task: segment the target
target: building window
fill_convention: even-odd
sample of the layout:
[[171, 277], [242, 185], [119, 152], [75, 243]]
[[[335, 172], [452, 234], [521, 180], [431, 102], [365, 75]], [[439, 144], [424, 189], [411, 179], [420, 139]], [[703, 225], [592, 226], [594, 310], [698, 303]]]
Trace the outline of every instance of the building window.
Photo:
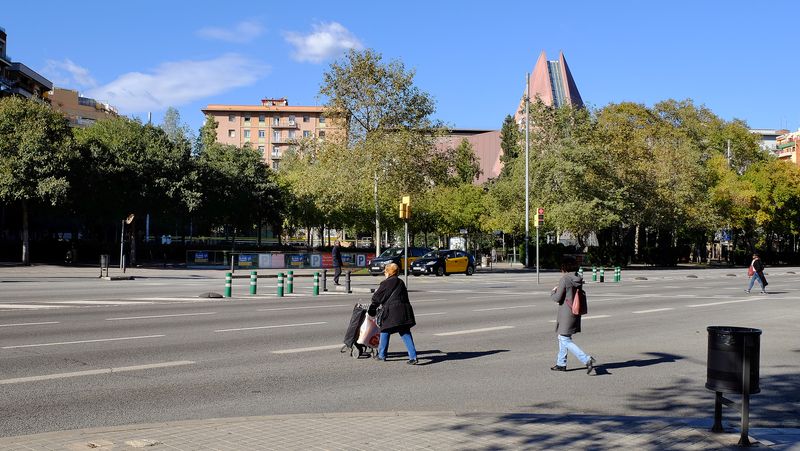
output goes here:
[[258, 146], [258, 150], [261, 155], [263, 156], [265, 153], [265, 146]]
[[235, 122], [235, 117], [236, 119], [235, 115], [231, 114], [227, 116], [229, 117], [228, 118], [229, 122]]
[[228, 137], [231, 138], [235, 138], [236, 136], [236, 131], [233, 129], [229, 129], [228, 132]]
[[250, 115], [245, 115], [244, 118], [244, 122], [248, 125], [249, 125], [251, 117]]
[[295, 117], [294, 115], [290, 115], [288, 119], [289, 123], [290, 126], [294, 126], [296, 124]]
[[265, 121], [265, 115], [263, 114], [259, 114], [259, 123], [264, 123]]
[[319, 138], [321, 139], [325, 139], [325, 131], [320, 131], [319, 134]]
[[325, 123], [325, 119], [324, 115], [320, 115], [319, 120], [320, 123]]
[[273, 146], [271, 157], [280, 157], [280, 151], [278, 146]]
[[303, 137], [306, 138], [311, 137], [311, 132], [307, 130], [304, 130], [303, 133]]
[[275, 142], [280, 142], [281, 140], [280, 131], [273, 131], [273, 135], [272, 140]]
[[250, 138], [251, 132], [250, 130], [244, 130], [244, 137], [245, 139], [249, 139]]
[[309, 115], [303, 115], [303, 122], [307, 123], [311, 120], [310, 119]]
[[280, 125], [280, 120], [279, 116], [274, 116], [273, 119], [273, 125], [276, 126]]
[[277, 171], [279, 168], [279, 162], [277, 161], [273, 161], [272, 164], [272, 169]]
[[289, 130], [288, 135], [288, 139], [295, 139], [295, 130]]
[[258, 137], [261, 138], [265, 138], [265, 130], [258, 130]]

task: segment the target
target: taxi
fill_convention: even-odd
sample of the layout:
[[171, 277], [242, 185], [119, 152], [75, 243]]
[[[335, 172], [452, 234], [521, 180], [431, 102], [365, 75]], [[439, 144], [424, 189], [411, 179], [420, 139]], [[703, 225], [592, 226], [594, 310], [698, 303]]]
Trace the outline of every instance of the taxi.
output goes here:
[[387, 249], [377, 257], [371, 260], [368, 265], [369, 272], [374, 276], [383, 274], [384, 268], [388, 263], [395, 263], [399, 266], [400, 271], [404, 271], [405, 267], [404, 264], [407, 259], [409, 263], [413, 263], [415, 260], [429, 252], [429, 248], [411, 247], [408, 248], [409, 259], [404, 258], [404, 248], [400, 247], [395, 247]]
[[462, 273], [470, 276], [474, 274], [475, 270], [475, 261], [473, 256], [461, 250], [434, 250], [424, 255], [412, 263], [411, 268], [413, 275], [418, 276], [424, 274], [434, 274], [437, 276], [448, 275], [456, 273]]

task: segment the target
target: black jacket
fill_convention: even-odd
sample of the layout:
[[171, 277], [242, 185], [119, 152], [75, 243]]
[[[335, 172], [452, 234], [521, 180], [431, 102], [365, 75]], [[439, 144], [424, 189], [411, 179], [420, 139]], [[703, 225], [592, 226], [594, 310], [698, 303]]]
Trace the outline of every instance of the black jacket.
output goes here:
[[398, 276], [391, 276], [383, 281], [373, 295], [369, 311], [373, 315], [381, 304], [383, 307], [380, 318], [380, 324], [381, 332], [387, 332], [391, 333], [404, 328], [410, 328], [416, 325], [413, 309], [410, 303], [407, 290], [403, 281]]
[[340, 246], [334, 246], [332, 249], [332, 263], [334, 267], [338, 267], [342, 266], [342, 258], [341, 253]]

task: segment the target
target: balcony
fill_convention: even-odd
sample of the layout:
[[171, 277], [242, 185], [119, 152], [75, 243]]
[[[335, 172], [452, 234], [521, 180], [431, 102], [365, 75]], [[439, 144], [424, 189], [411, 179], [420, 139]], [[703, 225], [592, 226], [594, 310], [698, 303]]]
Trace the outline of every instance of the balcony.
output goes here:
[[297, 129], [298, 125], [296, 121], [294, 122], [290, 122], [286, 122], [272, 123], [272, 128], [289, 129]]

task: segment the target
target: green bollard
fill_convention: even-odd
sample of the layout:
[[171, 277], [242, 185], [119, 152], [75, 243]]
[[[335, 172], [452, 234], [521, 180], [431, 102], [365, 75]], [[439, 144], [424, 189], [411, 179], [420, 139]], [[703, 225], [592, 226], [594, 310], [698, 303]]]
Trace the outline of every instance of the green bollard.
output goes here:
[[593, 266], [592, 269], [592, 281], [595, 282], [597, 281], [597, 270], [596, 266]]
[[615, 276], [614, 281], [618, 283], [621, 281], [621, 270], [619, 266], [615, 267]]
[[250, 294], [252, 295], [256, 295], [257, 291], [257, 271], [253, 270], [250, 274]]
[[225, 279], [225, 284], [224, 297], [231, 297], [232, 295], [232, 273], [227, 271]]
[[287, 287], [286, 291], [288, 295], [293, 293], [293, 271], [289, 269], [288, 274]]
[[314, 276], [313, 291], [313, 296], [318, 296], [319, 294], [319, 272], [315, 272]]
[[582, 279], [583, 275], [584, 272], [582, 267], [579, 267], [578, 274]]
[[284, 295], [284, 280], [283, 278], [284, 276], [282, 272], [279, 272], [277, 276], [278, 277], [277, 288], [277, 296], [279, 297], [283, 297]]
[[604, 283], [604, 269], [602, 266], [600, 269], [600, 277], [599, 281], [600, 283]]

